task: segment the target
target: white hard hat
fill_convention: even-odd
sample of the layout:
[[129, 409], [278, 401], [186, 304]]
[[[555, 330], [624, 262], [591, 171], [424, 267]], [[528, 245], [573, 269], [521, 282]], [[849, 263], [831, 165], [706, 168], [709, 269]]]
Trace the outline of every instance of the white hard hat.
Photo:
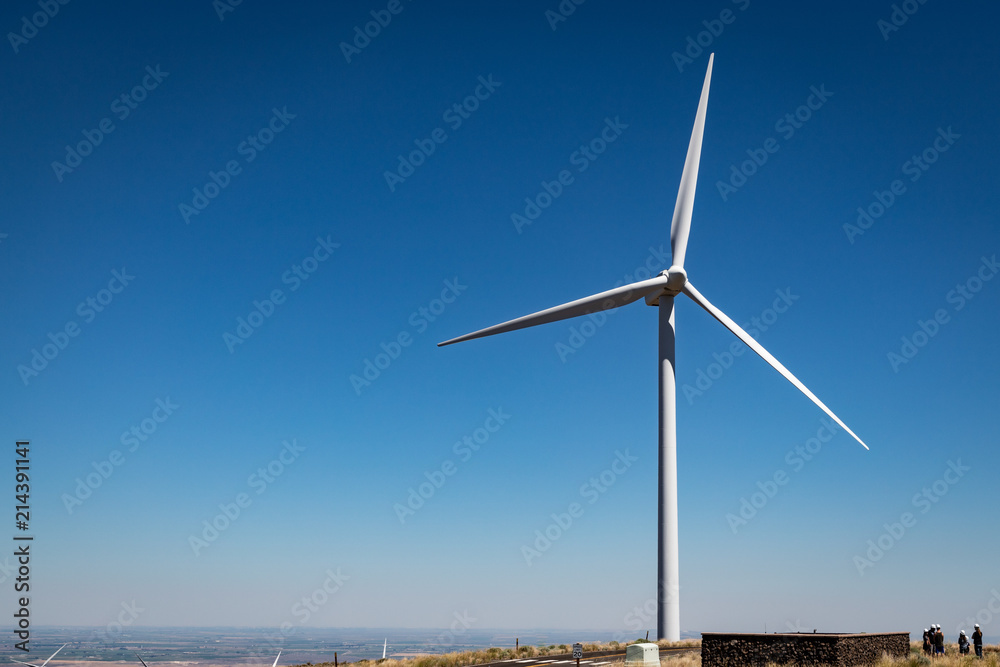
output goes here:
[[960, 634], [963, 635], [965, 635], [966, 634], [964, 630], [961, 630]]

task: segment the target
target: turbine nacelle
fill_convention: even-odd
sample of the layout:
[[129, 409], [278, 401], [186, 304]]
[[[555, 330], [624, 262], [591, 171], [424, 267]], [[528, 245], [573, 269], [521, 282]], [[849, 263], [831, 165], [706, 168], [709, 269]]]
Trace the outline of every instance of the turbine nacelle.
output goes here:
[[661, 272], [657, 277], [663, 277], [667, 281], [661, 290], [648, 294], [645, 298], [647, 305], [654, 306], [658, 306], [660, 297], [665, 296], [675, 297], [682, 292], [688, 281], [687, 274], [684, 268], [676, 265], [673, 265], [668, 269]]

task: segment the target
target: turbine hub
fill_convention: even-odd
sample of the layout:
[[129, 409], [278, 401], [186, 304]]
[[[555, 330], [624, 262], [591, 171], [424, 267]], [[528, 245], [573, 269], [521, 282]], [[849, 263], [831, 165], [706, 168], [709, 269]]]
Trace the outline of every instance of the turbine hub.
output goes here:
[[667, 276], [668, 281], [664, 288], [665, 292], [671, 296], [675, 296], [681, 292], [688, 280], [686, 272], [684, 268], [677, 266], [672, 266], [667, 270], [662, 273]]
[[687, 282], [687, 276], [686, 271], [681, 267], [672, 265], [669, 269], [662, 271], [658, 275], [663, 276], [667, 278], [667, 283], [658, 291], [647, 295], [645, 300], [648, 306], [658, 306], [660, 297], [665, 296], [676, 297], [683, 289]]

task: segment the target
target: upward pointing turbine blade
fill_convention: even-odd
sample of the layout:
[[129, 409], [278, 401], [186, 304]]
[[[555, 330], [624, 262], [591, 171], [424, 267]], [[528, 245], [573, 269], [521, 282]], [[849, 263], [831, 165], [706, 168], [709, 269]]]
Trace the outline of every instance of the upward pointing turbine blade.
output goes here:
[[688, 282], [684, 287], [682, 291], [726, 327], [787, 379], [861, 444], [866, 449], [870, 448], [838, 417], [782, 364], [762, 347], [757, 341], [731, 319], [712, 304]]
[[279, 650], [278, 654], [272, 666], [272, 667], [276, 667], [277, 664], [279, 659], [280, 659], [281, 651]]
[[599, 311], [607, 310], [623, 306], [645, 297], [649, 293], [662, 288], [668, 282], [668, 277], [661, 274], [650, 279], [619, 287], [571, 302], [518, 318], [452, 339], [438, 344], [442, 346], [561, 320]]
[[688, 239], [695, 196], [703, 135], [714, 56], [714, 52], [709, 58], [707, 70], [681, 179], [671, 226], [672, 262], [674, 266], [683, 267]]

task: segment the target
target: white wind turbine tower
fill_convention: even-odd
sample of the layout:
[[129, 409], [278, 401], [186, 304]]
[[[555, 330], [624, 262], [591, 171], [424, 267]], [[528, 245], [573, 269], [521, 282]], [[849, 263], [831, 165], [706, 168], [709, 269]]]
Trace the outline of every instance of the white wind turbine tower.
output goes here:
[[674, 297], [683, 292], [757, 353], [867, 449], [867, 445], [840, 419], [773, 356], [731, 319], [707, 300], [690, 282], [683, 267], [692, 214], [714, 54], [709, 61], [680, 184], [671, 226], [672, 266], [655, 277], [620, 287], [518, 318], [443, 342], [441, 346], [624, 306], [643, 298], [659, 308], [659, 428], [658, 611], [657, 628], [658, 638], [676, 641], [680, 639], [676, 438], [675, 339]]

